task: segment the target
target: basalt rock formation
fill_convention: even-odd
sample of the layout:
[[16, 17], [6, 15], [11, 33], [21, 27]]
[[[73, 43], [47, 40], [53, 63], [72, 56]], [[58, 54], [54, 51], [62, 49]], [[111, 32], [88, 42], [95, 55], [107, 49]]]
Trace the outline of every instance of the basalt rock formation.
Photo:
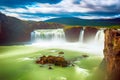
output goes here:
[[107, 73], [106, 80], [120, 80], [120, 31], [115, 29], [108, 29], [106, 30], [105, 31], [105, 47], [104, 45], [105, 49], [104, 47], [104, 53], [106, 64], [106, 73], [107, 71], [106, 75]]
[[83, 28], [81, 27], [71, 27], [73, 28], [64, 29], [66, 40], [70, 42], [75, 42], [79, 41], [79, 39], [80, 33]]

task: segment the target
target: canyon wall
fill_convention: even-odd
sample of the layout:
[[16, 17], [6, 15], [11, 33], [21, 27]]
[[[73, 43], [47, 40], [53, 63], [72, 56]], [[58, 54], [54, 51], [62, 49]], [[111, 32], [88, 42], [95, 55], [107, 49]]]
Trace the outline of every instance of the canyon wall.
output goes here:
[[107, 76], [106, 74], [106, 80], [120, 80], [120, 31], [115, 29], [108, 29], [106, 30], [105, 31], [105, 40], [104, 49], [104, 53], [106, 64], [106, 70], [107, 74], [106, 72]]

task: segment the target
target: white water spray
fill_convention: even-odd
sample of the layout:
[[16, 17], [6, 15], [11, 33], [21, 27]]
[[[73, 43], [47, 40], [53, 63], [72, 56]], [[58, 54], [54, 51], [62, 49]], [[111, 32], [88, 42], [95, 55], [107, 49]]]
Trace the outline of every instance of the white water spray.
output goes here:
[[96, 33], [95, 40], [96, 42], [100, 43], [104, 41], [104, 30], [100, 29], [102, 30], [100, 30]]
[[95, 39], [94, 37], [92, 42], [90, 39], [90, 43], [85, 43], [83, 42], [84, 38], [84, 30], [85, 29], [81, 30], [79, 38], [79, 42], [77, 42], [71, 43], [66, 41], [65, 36], [63, 29], [40, 29], [42, 30], [37, 30], [32, 33], [31, 37], [35, 39], [31, 39], [34, 40], [35, 40], [33, 44], [31, 44], [37, 46], [44, 48], [56, 48], [67, 49], [71, 50], [80, 51], [84, 52], [91, 53], [99, 55], [103, 55], [104, 41], [104, 31], [103, 29], [99, 30], [98, 31], [95, 36]]
[[[43, 29], [39, 30], [36, 30], [31, 33], [31, 40], [34, 40], [35, 42], [39, 42], [52, 41], [64, 41], [65, 39], [65, 35], [63, 29]], [[34, 38], [35, 39], [33, 39], [33, 38]]]
[[84, 28], [80, 33], [79, 39], [80, 43], [83, 43], [84, 33]]

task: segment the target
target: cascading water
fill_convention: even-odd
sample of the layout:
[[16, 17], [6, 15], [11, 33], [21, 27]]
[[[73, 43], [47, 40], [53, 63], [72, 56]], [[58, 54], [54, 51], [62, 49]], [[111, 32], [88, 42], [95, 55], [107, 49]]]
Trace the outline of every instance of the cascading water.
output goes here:
[[[90, 38], [90, 41], [87, 43], [83, 42], [84, 38], [84, 32], [85, 34], [84, 30], [86, 30], [85, 29], [81, 30], [79, 38], [79, 44], [78, 42], [79, 46], [78, 46], [81, 51], [83, 50], [83, 51], [96, 53], [100, 53], [102, 55], [103, 54], [104, 42], [104, 29], [102, 29], [98, 30], [96, 34], [95, 35], [95, 36], [92, 40], [92, 42]], [[88, 40], [89, 40], [89, 39], [88, 38]]]
[[31, 32], [31, 41], [34, 41], [35, 39], [35, 32], [33, 32], [35, 31]]
[[96, 46], [101, 52], [102, 53], [103, 53], [104, 45], [104, 29], [100, 29], [96, 34], [95, 38], [95, 42], [94, 40]]
[[84, 33], [84, 28], [80, 33], [79, 39], [80, 43], [83, 43]]
[[104, 30], [103, 29], [99, 30], [96, 34], [95, 38], [95, 42], [100, 44], [103, 43], [104, 43]]
[[40, 45], [43, 49], [43, 47], [48, 48], [57, 48], [68, 49], [72, 50], [85, 52], [97, 54], [97, 55], [100, 54], [98, 55], [103, 55], [104, 41], [104, 29], [102, 29], [98, 30], [98, 31], [93, 39], [93, 41], [90, 40], [90, 43], [85, 43], [85, 42], [83, 43], [85, 31], [84, 30], [86, 29], [82, 28], [84, 29], [82, 30], [81, 30], [79, 38], [79, 42], [75, 42], [73, 43], [67, 42], [65, 38], [65, 34], [63, 30], [64, 29], [44, 29], [36, 30], [31, 33], [31, 40], [33, 40], [33, 45], [36, 45], [34, 46], [38, 45], [40, 48]]
[[36, 30], [31, 33], [31, 40], [38, 41], [56, 41], [54, 40], [60, 41], [64, 41], [65, 39], [65, 35], [63, 29], [43, 29], [39, 30]]

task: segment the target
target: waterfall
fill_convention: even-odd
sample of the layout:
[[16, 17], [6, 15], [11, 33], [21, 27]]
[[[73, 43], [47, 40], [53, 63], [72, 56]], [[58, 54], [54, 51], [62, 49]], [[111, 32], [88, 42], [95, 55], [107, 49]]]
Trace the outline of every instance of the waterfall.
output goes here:
[[99, 44], [104, 43], [104, 30], [102, 29], [100, 30], [96, 33], [95, 40], [96, 43], [101, 43]]
[[96, 45], [96, 51], [98, 47], [98, 50], [100, 50], [102, 54], [103, 53], [104, 45], [104, 29], [101, 29], [99, 30], [98, 31], [96, 34], [94, 41], [95, 44], [93, 45]]
[[35, 32], [31, 32], [31, 41], [34, 41], [35, 37]]
[[84, 27], [83, 30], [80, 31], [79, 40], [78, 42], [67, 42], [65, 38], [65, 34], [63, 29], [42, 29], [36, 30], [32, 32], [31, 33], [31, 40], [33, 40], [32, 43], [33, 41], [32, 45], [38, 46], [42, 48], [58, 48], [72, 50], [86, 52], [94, 54], [95, 54], [99, 55], [97, 54], [103, 55], [104, 41], [104, 29], [102, 29], [98, 30], [98, 31], [93, 38], [93, 36], [90, 35], [89, 37], [91, 36], [92, 40], [91, 42], [91, 38], [89, 43], [85, 43], [85, 42], [83, 43], [85, 32], [85, 31]]
[[84, 33], [84, 28], [80, 33], [79, 40], [82, 44], [83, 43]]
[[[41, 41], [54, 41], [55, 40], [60, 41], [65, 40], [65, 35], [63, 29], [39, 29], [41, 30], [36, 30], [31, 33], [31, 37], [32, 39], [30, 40]], [[33, 38], [34, 38], [34, 39], [33, 40]]]
[[99, 41], [101, 31], [100, 30], [98, 31], [97, 32], [95, 36], [95, 41]]

